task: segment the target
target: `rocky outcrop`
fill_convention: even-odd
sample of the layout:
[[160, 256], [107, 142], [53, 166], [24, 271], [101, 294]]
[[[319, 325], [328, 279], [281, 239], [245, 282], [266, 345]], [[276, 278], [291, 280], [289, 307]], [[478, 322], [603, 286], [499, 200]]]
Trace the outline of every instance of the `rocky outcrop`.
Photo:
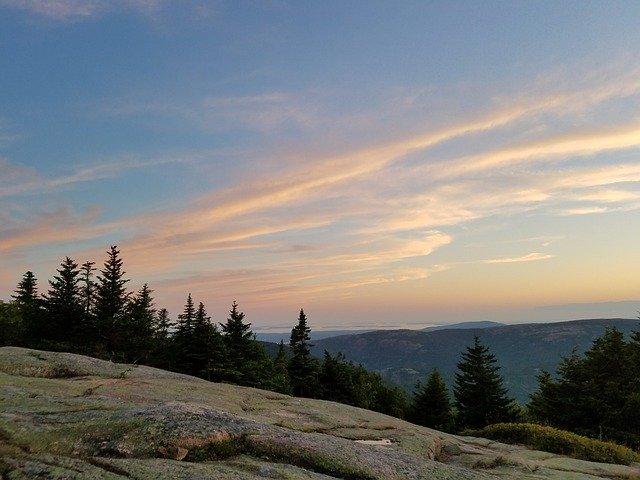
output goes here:
[[579, 461], [476, 438], [449, 435], [369, 411], [330, 402], [301, 399], [266, 391], [215, 383], [147, 367], [116, 364], [76, 355], [6, 347], [0, 349], [0, 471], [3, 479], [51, 478], [56, 479], [162, 479], [329, 479], [426, 479], [555, 478], [559, 479], [630, 478], [640, 475], [638, 466], [616, 466]]

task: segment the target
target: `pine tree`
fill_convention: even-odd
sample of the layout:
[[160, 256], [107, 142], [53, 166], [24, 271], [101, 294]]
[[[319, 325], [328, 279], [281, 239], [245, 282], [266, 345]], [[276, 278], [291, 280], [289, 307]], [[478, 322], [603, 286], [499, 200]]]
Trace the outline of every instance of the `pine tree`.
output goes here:
[[36, 278], [32, 271], [27, 271], [21, 280], [18, 284], [14, 293], [11, 297], [13, 298], [21, 317], [22, 343], [26, 346], [39, 346], [43, 319], [42, 301], [38, 294], [37, 283]]
[[462, 353], [462, 361], [456, 365], [459, 371], [455, 375], [454, 395], [458, 421], [460, 427], [481, 428], [489, 424], [512, 420], [513, 414], [512, 406], [513, 400], [507, 397], [507, 390], [503, 385], [503, 378], [498, 374], [499, 367], [495, 356], [489, 352], [489, 348], [481, 344], [479, 338], [475, 337], [473, 347], [467, 347], [467, 351]]
[[123, 318], [127, 304], [128, 296], [125, 286], [129, 280], [124, 278], [125, 273], [122, 269], [123, 264], [119, 251], [116, 246], [111, 246], [108, 256], [103, 268], [97, 278], [95, 313], [100, 345], [100, 349], [104, 349], [112, 355], [117, 354], [121, 355], [121, 347], [125, 333], [122, 328]]
[[83, 308], [80, 297], [79, 274], [78, 264], [68, 257], [66, 257], [56, 275], [49, 282], [50, 288], [44, 300], [44, 304], [47, 314], [46, 327], [42, 331], [42, 338], [50, 342], [50, 348], [68, 350], [74, 350], [79, 347], [78, 343], [81, 339], [80, 335], [83, 330]]
[[292, 329], [290, 337], [290, 345], [292, 357], [289, 363], [289, 375], [294, 395], [307, 397], [312, 396], [316, 389], [318, 364], [311, 355], [311, 350], [310, 335], [311, 330], [307, 323], [307, 318], [302, 308], [300, 311], [297, 325]]
[[418, 386], [417, 390], [414, 395], [413, 401], [411, 406], [410, 417], [411, 421], [420, 425], [444, 431], [450, 431], [453, 427], [453, 418], [451, 402], [447, 387], [438, 371], [434, 369], [428, 379], [427, 383], [422, 387]]

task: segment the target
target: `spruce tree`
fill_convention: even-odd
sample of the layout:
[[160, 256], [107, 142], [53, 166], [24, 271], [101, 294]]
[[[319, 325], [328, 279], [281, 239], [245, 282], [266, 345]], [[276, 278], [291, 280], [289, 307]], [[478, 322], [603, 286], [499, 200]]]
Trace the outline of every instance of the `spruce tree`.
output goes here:
[[193, 329], [195, 318], [195, 308], [191, 294], [189, 292], [182, 314], [178, 315], [178, 320], [175, 333], [172, 337], [173, 349], [173, 353], [172, 357], [177, 360], [177, 369], [184, 373], [193, 374], [193, 367], [188, 360], [188, 353], [191, 349], [190, 345], [193, 335]]
[[86, 261], [88, 262], [83, 263], [80, 270], [80, 296], [85, 318], [89, 318], [93, 310], [95, 299], [94, 297], [97, 284], [93, 280], [93, 272], [96, 270], [94, 266], [95, 262]]
[[224, 379], [243, 385], [260, 388], [267, 387], [273, 374], [273, 362], [265, 353], [263, 348], [255, 339], [255, 334], [250, 330], [251, 324], [244, 322], [245, 314], [239, 311], [237, 304], [234, 300], [226, 323], [221, 324], [224, 344], [227, 352], [228, 368]]
[[12, 296], [20, 314], [21, 320], [21, 329], [22, 345], [27, 346], [36, 347], [40, 345], [40, 341], [43, 319], [42, 301], [38, 294], [37, 281], [35, 276], [32, 271], [27, 271], [19, 282], [13, 295]]
[[7, 302], [0, 300], [0, 346], [16, 346], [21, 344], [22, 340], [21, 336], [23, 332], [21, 331], [22, 324], [21, 315], [16, 302], [15, 301]]
[[490, 353], [488, 347], [482, 345], [478, 337], [474, 337], [474, 345], [461, 354], [462, 360], [457, 366], [459, 371], [455, 375], [455, 381], [454, 392], [458, 423], [461, 428], [481, 428], [493, 423], [508, 421], [513, 419], [512, 399], [507, 396], [507, 390], [503, 385], [503, 380], [498, 372], [500, 368], [494, 355]]
[[640, 444], [640, 370], [637, 362], [640, 349], [638, 342], [640, 338], [637, 333], [632, 334], [630, 343], [625, 342], [624, 335], [614, 327], [607, 329], [603, 336], [595, 339], [590, 349], [580, 356], [575, 353], [561, 361], [557, 371], [557, 380], [553, 380], [550, 374], [546, 372], [538, 378], [538, 390], [531, 395], [528, 409], [531, 416], [538, 421], [548, 423], [554, 426], [587, 435], [622, 442], [634, 447]]
[[50, 288], [45, 298], [44, 303], [47, 315], [46, 327], [42, 331], [42, 338], [50, 342], [50, 348], [56, 349], [73, 350], [80, 349], [78, 343], [82, 341], [81, 334], [83, 330], [83, 308], [80, 297], [79, 274], [78, 264], [68, 257], [65, 258], [53, 279], [49, 281]]
[[226, 323], [221, 323], [222, 332], [224, 337], [224, 341], [228, 351], [229, 359], [233, 367], [231, 368], [238, 368], [243, 366], [248, 359], [247, 356], [250, 350], [252, 340], [254, 335], [250, 328], [252, 323], [244, 323], [245, 314], [239, 311], [237, 302], [234, 301]]
[[123, 261], [120, 257], [120, 253], [116, 246], [111, 246], [108, 256], [103, 268], [97, 278], [95, 313], [100, 345], [98, 349], [103, 349], [111, 355], [117, 354], [121, 356], [120, 348], [126, 334], [123, 330], [123, 318], [127, 304], [128, 296], [125, 286], [129, 280], [124, 278], [125, 273], [122, 269]]
[[218, 381], [222, 379], [226, 368], [226, 356], [221, 336], [215, 324], [212, 323], [210, 318], [207, 314], [204, 304], [200, 302], [194, 318], [190, 357], [191, 362], [194, 374], [211, 381]]
[[80, 268], [79, 282], [80, 298], [80, 302], [82, 306], [83, 314], [83, 318], [81, 328], [77, 335], [81, 339], [80, 342], [86, 350], [98, 343], [98, 328], [95, 321], [94, 311], [95, 303], [95, 296], [97, 284], [93, 279], [93, 273], [96, 269], [94, 266], [96, 262], [86, 261]]
[[157, 313], [154, 319], [153, 328], [153, 349], [151, 355], [150, 364], [157, 367], [170, 370], [174, 368], [175, 359], [173, 355], [172, 340], [170, 336], [171, 320], [167, 308], [161, 308]]
[[294, 395], [306, 397], [312, 396], [317, 389], [316, 387], [318, 366], [316, 361], [311, 355], [311, 350], [310, 335], [311, 330], [307, 323], [307, 318], [302, 308], [299, 314], [297, 325], [292, 329], [290, 337], [290, 345], [292, 357], [289, 363], [289, 376]]
[[447, 387], [438, 371], [435, 368], [430, 375], [426, 384], [422, 387], [419, 386], [414, 396], [410, 411], [410, 421], [427, 427], [449, 432], [453, 427], [453, 418], [451, 402]]
[[292, 390], [288, 370], [288, 363], [285, 344], [281, 339], [279, 345], [277, 354], [273, 362], [273, 375], [271, 380], [269, 389], [280, 393], [291, 394]]
[[128, 361], [143, 361], [146, 363], [150, 356], [153, 349], [154, 335], [154, 326], [156, 311], [153, 299], [151, 295], [152, 291], [145, 283], [134, 297], [130, 300], [126, 314], [123, 319], [122, 329], [125, 334], [124, 346], [125, 356]]

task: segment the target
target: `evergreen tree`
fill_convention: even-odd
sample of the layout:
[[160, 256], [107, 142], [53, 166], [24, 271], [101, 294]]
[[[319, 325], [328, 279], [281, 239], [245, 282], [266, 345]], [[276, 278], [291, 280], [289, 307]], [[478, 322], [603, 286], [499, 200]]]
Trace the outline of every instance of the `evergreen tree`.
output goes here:
[[237, 302], [234, 301], [226, 323], [221, 323], [222, 332], [230, 364], [230, 369], [228, 373], [231, 380], [239, 382], [242, 381], [244, 367], [249, 358], [253, 336], [250, 323], [244, 323], [245, 314], [239, 311]]
[[255, 339], [255, 334], [250, 330], [251, 324], [244, 322], [245, 314], [239, 311], [237, 303], [234, 301], [226, 324], [221, 324], [224, 343], [227, 352], [228, 368], [224, 379], [243, 385], [260, 388], [267, 387], [273, 374], [273, 362], [265, 353], [263, 348]]
[[154, 319], [153, 328], [153, 349], [151, 355], [150, 364], [157, 367], [170, 370], [174, 369], [175, 359], [173, 355], [172, 340], [170, 336], [171, 321], [167, 308], [161, 308], [157, 313]]
[[15, 292], [12, 296], [20, 314], [22, 330], [21, 336], [24, 346], [39, 346], [40, 342], [43, 319], [42, 302], [38, 294], [37, 285], [37, 281], [32, 271], [27, 271], [17, 286]]
[[280, 340], [279, 346], [277, 354], [273, 362], [273, 375], [271, 379], [269, 389], [278, 392], [288, 394], [292, 394], [292, 390], [288, 370], [288, 361], [284, 341]]
[[130, 301], [128, 306], [127, 313], [123, 318], [122, 327], [121, 327], [124, 334], [123, 348], [127, 361], [142, 361], [146, 363], [149, 358], [154, 347], [154, 328], [156, 312], [153, 299], [151, 295], [152, 290], [145, 284]]
[[223, 378], [226, 368], [226, 354], [220, 332], [215, 325], [211, 323], [211, 318], [208, 316], [203, 303], [200, 302], [194, 318], [193, 331], [193, 340], [191, 346], [191, 361], [194, 374], [211, 381], [218, 381]]
[[95, 262], [88, 261], [81, 265], [80, 274], [80, 296], [85, 318], [89, 318], [93, 311], [95, 300], [94, 298], [97, 285], [93, 280], [93, 272], [96, 270], [94, 266]]
[[347, 361], [343, 353], [339, 353], [333, 356], [325, 349], [323, 360], [319, 367], [318, 378], [317, 394], [319, 398], [357, 406], [361, 406], [358, 400], [354, 383], [354, 367], [352, 363]]
[[511, 406], [514, 401], [507, 397], [507, 390], [503, 385], [503, 380], [498, 371], [497, 361], [494, 355], [490, 353], [488, 347], [481, 344], [479, 338], [475, 337], [473, 347], [467, 347], [467, 351], [462, 353], [462, 361], [456, 365], [459, 371], [455, 375], [454, 395], [458, 422], [460, 427], [481, 428], [490, 424], [500, 422], [512, 420], [514, 415]]
[[108, 256], [100, 273], [97, 277], [98, 281], [95, 294], [96, 301], [95, 306], [95, 313], [100, 345], [99, 350], [105, 349], [112, 357], [115, 353], [121, 355], [121, 347], [126, 334], [123, 330], [122, 325], [128, 298], [125, 286], [129, 280], [124, 278], [125, 273], [122, 269], [123, 263], [119, 251], [116, 246], [111, 246]]
[[178, 315], [178, 321], [175, 332], [172, 338], [173, 344], [173, 356], [177, 362], [177, 369], [184, 373], [193, 374], [193, 367], [188, 361], [188, 353], [191, 349], [190, 345], [193, 337], [193, 330], [195, 318], [195, 307], [192, 298], [191, 293], [189, 293], [187, 299], [184, 309], [182, 314]]
[[47, 315], [45, 325], [42, 329], [42, 338], [48, 342], [48, 348], [59, 349], [69, 351], [74, 350], [78, 347], [78, 343], [82, 340], [80, 336], [83, 329], [83, 309], [80, 297], [78, 264], [68, 257], [66, 257], [56, 275], [49, 281], [50, 289], [45, 297], [44, 304]]
[[93, 272], [96, 270], [94, 266], [96, 262], [86, 261], [80, 268], [79, 282], [80, 298], [80, 302], [82, 306], [83, 314], [81, 329], [77, 332], [84, 350], [88, 351], [89, 347], [93, 347], [98, 341], [97, 332], [98, 328], [96, 324], [94, 315], [95, 299], [95, 294], [97, 285], [93, 278]]
[[311, 355], [310, 331], [304, 311], [301, 308], [297, 325], [292, 329], [290, 337], [290, 345], [292, 357], [289, 363], [289, 375], [294, 395], [307, 397], [312, 396], [316, 388], [318, 366], [316, 361]]
[[603, 337], [595, 339], [590, 349], [581, 357], [575, 353], [561, 361], [557, 373], [557, 380], [553, 380], [550, 374], [545, 372], [538, 379], [538, 390], [531, 395], [528, 407], [529, 414], [538, 421], [548, 423], [554, 426], [590, 436], [614, 440], [635, 447], [640, 446], [640, 371], [636, 356], [640, 350], [638, 343], [640, 336], [634, 333], [629, 344], [625, 342], [623, 334], [614, 327], [607, 329]]
[[418, 386], [417, 390], [414, 395], [410, 413], [410, 420], [415, 423], [428, 427], [444, 431], [451, 431], [453, 427], [453, 418], [451, 402], [447, 387], [438, 371], [434, 369], [428, 379], [427, 383], [422, 387]]
[[0, 299], [0, 346], [15, 346], [21, 344], [22, 326], [22, 322], [21, 315], [16, 302], [5, 302]]

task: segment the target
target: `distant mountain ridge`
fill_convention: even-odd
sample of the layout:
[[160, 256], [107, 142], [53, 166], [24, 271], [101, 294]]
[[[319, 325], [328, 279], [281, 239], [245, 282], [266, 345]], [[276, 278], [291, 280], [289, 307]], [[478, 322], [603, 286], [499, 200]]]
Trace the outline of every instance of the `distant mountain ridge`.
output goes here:
[[510, 394], [525, 404], [529, 394], [537, 389], [537, 376], [543, 369], [554, 373], [560, 360], [575, 351], [580, 354], [590, 347], [594, 339], [604, 334], [606, 328], [614, 326], [627, 335], [640, 329], [640, 320], [614, 318], [610, 319], [591, 319], [549, 323], [489, 326], [484, 328], [450, 328], [430, 330], [380, 330], [361, 334], [345, 335], [315, 341], [314, 354], [321, 355], [325, 349], [333, 354], [343, 352], [347, 358], [357, 363], [361, 363], [368, 369], [380, 372], [384, 377], [401, 385], [411, 391], [418, 380], [424, 382], [431, 369], [437, 368], [443, 375], [448, 384], [452, 385], [461, 352], [472, 343], [475, 336], [479, 336], [481, 340], [496, 356]]
[[507, 325], [506, 324], [492, 321], [470, 321], [468, 322], [462, 322], [453, 324], [428, 327], [421, 329], [421, 331], [426, 332], [430, 332], [439, 330], [456, 329], [474, 329], [472, 328], [481, 329], [490, 328]]

